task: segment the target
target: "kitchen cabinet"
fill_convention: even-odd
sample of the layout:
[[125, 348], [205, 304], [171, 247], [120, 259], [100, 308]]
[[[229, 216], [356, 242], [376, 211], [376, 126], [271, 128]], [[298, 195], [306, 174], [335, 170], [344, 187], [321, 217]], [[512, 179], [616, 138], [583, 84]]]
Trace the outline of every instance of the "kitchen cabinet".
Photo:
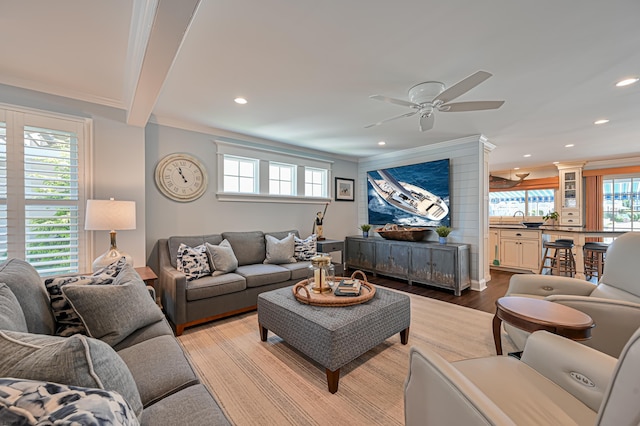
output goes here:
[[571, 226], [582, 227], [583, 221], [582, 166], [566, 165], [558, 164], [560, 188], [560, 198], [559, 202], [560, 210], [559, 224], [562, 226]]
[[541, 231], [533, 230], [523, 230], [501, 229], [499, 232], [499, 240], [500, 266], [528, 270], [535, 273], [538, 271], [541, 257]]

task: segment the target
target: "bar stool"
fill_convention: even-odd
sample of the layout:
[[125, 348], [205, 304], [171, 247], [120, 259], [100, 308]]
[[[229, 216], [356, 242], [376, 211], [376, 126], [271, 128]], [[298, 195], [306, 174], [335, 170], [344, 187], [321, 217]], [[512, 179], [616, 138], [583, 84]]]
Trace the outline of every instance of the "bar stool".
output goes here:
[[601, 242], [586, 242], [583, 247], [584, 267], [585, 278], [590, 281], [593, 278], [600, 279], [603, 273], [604, 265], [608, 244]]
[[[547, 241], [543, 243], [544, 252], [539, 271], [539, 274], [543, 274], [544, 269], [549, 269], [549, 273], [552, 275], [559, 275], [572, 277], [575, 276], [576, 269], [576, 265], [572, 250], [574, 246], [573, 240], [567, 239], [559, 239], [555, 241]], [[547, 267], [547, 259], [551, 261]], [[549, 253], [551, 249], [553, 252]]]

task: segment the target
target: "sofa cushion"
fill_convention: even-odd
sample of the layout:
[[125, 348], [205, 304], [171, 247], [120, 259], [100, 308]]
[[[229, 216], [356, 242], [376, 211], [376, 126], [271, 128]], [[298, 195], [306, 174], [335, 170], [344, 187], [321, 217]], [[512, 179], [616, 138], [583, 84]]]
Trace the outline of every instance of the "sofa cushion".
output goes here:
[[223, 238], [229, 241], [238, 260], [239, 266], [245, 265], [249, 265], [263, 262], [266, 256], [266, 252], [264, 234], [262, 231], [250, 231], [246, 232], [223, 232], [222, 234]]
[[291, 272], [287, 269], [279, 265], [263, 264], [252, 264], [238, 267], [236, 273], [244, 277], [246, 281], [247, 288], [264, 286], [265, 285], [284, 282], [289, 280], [291, 276]]
[[289, 270], [291, 274], [290, 279], [293, 280], [303, 280], [308, 278], [308, 270], [311, 263], [310, 261], [299, 261], [296, 263], [284, 264], [278, 265], [284, 268]]
[[63, 293], [80, 318], [89, 336], [99, 339], [112, 346], [120, 342], [135, 331], [146, 326], [159, 321], [165, 317], [150, 295], [141, 279], [139, 282], [133, 281], [121, 285], [105, 286], [85, 286], [67, 285], [62, 288]]
[[187, 301], [191, 301], [209, 298], [245, 290], [247, 286], [245, 278], [235, 273], [222, 274], [224, 275], [203, 277], [203, 278], [187, 283], [186, 295]]
[[137, 344], [144, 341], [160, 336], [174, 336], [173, 330], [165, 318], [164, 320], [156, 322], [137, 330], [132, 333], [119, 343], [112, 347], [117, 351], [119, 351], [123, 349]]
[[290, 234], [292, 234], [297, 237], [299, 237], [299, 233], [298, 230], [289, 230], [285, 231], [265, 232], [265, 236], [270, 235], [280, 240], [286, 237]]
[[27, 324], [21, 307], [17, 299], [9, 287], [5, 283], [0, 283], [0, 329], [5, 330], [23, 332], [28, 332]]
[[195, 247], [203, 244], [206, 242], [216, 245], [222, 241], [222, 237], [217, 234], [210, 234], [212, 235], [189, 236], [173, 236], [168, 238], [167, 242], [169, 253], [169, 259], [173, 267], [177, 269], [177, 255], [180, 244], [184, 244], [191, 247]]
[[146, 408], [143, 412], [141, 418], [141, 424], [158, 425], [162, 424], [171, 425], [210, 425], [223, 426], [231, 424], [226, 417], [217, 403], [205, 387], [201, 384], [197, 384], [186, 388]]
[[0, 266], [0, 282], [6, 283], [20, 304], [24, 314], [28, 329], [31, 333], [49, 334], [53, 334], [56, 326], [54, 318], [49, 301], [49, 297], [44, 285], [38, 273], [32, 265], [20, 259], [10, 259]]
[[297, 237], [294, 237], [295, 246], [294, 248], [295, 256], [297, 260], [311, 260], [311, 258], [317, 255], [317, 249], [316, 245], [317, 239], [317, 234], [313, 234], [303, 240]]
[[179, 246], [177, 254], [177, 270], [184, 273], [188, 281], [212, 274], [210, 267], [205, 244], [203, 244], [193, 247], [183, 244]]
[[137, 417], [128, 404], [120, 394], [100, 389], [80, 387], [41, 381], [10, 378], [0, 378], [0, 424], [7, 425], [27, 425], [31, 424], [46, 425], [116, 425], [130, 426], [139, 425]]
[[266, 249], [266, 257], [263, 263], [268, 264], [281, 264], [294, 263], [297, 261], [294, 257], [294, 234], [290, 234], [282, 239], [279, 239], [271, 235], [265, 235]]
[[115, 391], [122, 395], [138, 416], [141, 412], [142, 405], [135, 381], [125, 363], [110, 346], [98, 340], [81, 335], [75, 335], [68, 338], [6, 331], [0, 331], [0, 377], [11, 377], [47, 381], [69, 385]]
[[208, 257], [213, 269], [213, 273], [210, 275], [217, 276], [235, 271], [238, 266], [238, 261], [232, 248], [229, 242], [225, 239], [218, 245], [213, 245], [205, 242]]
[[198, 379], [177, 340], [172, 336], [159, 336], [121, 350], [118, 353], [128, 367], [137, 385], [141, 400], [145, 408], [164, 398], [189, 386], [198, 383]]

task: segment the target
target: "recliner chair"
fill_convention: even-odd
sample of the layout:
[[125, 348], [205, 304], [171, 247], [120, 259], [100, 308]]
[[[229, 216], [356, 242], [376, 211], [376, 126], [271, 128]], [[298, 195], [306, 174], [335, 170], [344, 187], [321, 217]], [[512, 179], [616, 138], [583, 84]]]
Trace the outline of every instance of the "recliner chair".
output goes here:
[[508, 356], [498, 356], [465, 360], [449, 363], [431, 349], [412, 347], [410, 351], [410, 367], [404, 390], [405, 414], [405, 425], [606, 425], [638, 425], [640, 420], [640, 406], [638, 398], [640, 391], [640, 329], [634, 333], [618, 359], [560, 336], [543, 331], [534, 332], [527, 341], [521, 360]]
[[[546, 275], [518, 274], [511, 277], [506, 296], [520, 296], [541, 298], [575, 308], [591, 316], [596, 326], [592, 330], [592, 338], [581, 343], [618, 358], [623, 347], [633, 333], [640, 325], [640, 232], [629, 232], [620, 236], [608, 247], [603, 275], [597, 285], [579, 279]], [[508, 324], [503, 326], [517, 348], [522, 350], [529, 334]]]

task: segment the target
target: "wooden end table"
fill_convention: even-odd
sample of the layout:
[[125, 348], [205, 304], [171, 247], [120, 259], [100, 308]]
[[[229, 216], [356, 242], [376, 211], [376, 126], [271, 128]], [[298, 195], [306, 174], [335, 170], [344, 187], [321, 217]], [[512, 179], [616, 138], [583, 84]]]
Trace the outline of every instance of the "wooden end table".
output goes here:
[[591, 338], [591, 330], [595, 325], [591, 317], [583, 312], [567, 306], [545, 300], [526, 297], [502, 297], [496, 301], [496, 313], [493, 319], [493, 334], [497, 355], [502, 355], [501, 330], [502, 321], [525, 331], [530, 332], [545, 330], [573, 340], [586, 340]]

